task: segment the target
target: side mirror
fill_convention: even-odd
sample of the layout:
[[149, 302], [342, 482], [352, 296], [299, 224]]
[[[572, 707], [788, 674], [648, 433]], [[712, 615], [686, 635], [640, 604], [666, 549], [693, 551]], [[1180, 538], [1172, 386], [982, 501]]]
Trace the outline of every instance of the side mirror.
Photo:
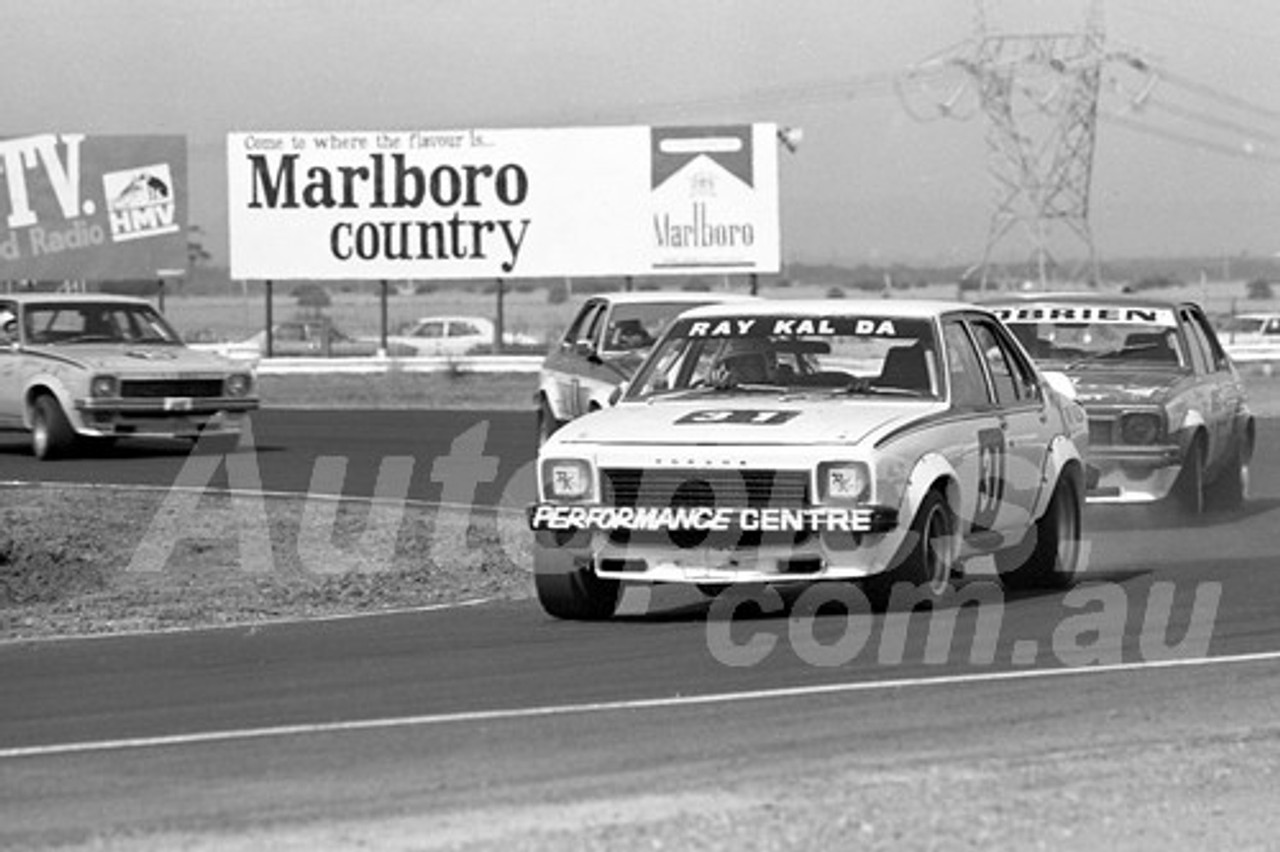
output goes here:
[[596, 351], [594, 343], [588, 339], [580, 339], [575, 343], [574, 348], [575, 353], [583, 358], [594, 359], [598, 357]]
[[1075, 385], [1067, 374], [1057, 371], [1044, 371], [1042, 375], [1047, 385], [1054, 390], [1071, 400], [1076, 400], [1077, 396]]
[[629, 383], [624, 381], [612, 390], [608, 398], [608, 403], [611, 407], [616, 405], [626, 393]]

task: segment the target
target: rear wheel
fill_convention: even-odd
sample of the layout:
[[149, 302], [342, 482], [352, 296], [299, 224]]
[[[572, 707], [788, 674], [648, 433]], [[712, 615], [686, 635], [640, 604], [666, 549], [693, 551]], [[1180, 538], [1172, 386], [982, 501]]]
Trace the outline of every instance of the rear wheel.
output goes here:
[[620, 592], [620, 582], [600, 578], [588, 567], [580, 566], [571, 551], [536, 546], [534, 555], [535, 585], [540, 604], [549, 615], [566, 620], [591, 621], [608, 619], [616, 613]]
[[75, 442], [75, 434], [57, 400], [52, 395], [43, 395], [36, 400], [32, 414], [32, 446], [34, 455], [41, 460], [52, 459], [69, 454]]
[[1071, 583], [1078, 569], [1080, 550], [1082, 508], [1077, 488], [1070, 479], [1063, 477], [1058, 482], [1046, 510], [1019, 546], [996, 554], [996, 563], [1004, 586], [1009, 589], [1046, 588], [1063, 588]]

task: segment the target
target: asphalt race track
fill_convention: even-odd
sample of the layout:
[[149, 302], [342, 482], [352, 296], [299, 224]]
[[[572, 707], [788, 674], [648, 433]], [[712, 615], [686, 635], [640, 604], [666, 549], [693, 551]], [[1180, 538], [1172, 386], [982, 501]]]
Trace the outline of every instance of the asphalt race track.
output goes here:
[[[376, 494], [379, 469], [384, 459], [413, 458], [414, 468], [408, 498], [438, 502], [444, 496], [445, 482], [456, 484], [456, 477], [432, 475], [436, 459], [452, 455], [454, 442], [462, 441], [464, 447], [479, 446], [480, 455], [497, 463], [495, 476], [476, 483], [475, 502], [486, 506], [499, 502], [501, 490], [536, 453], [535, 422], [533, 412], [505, 411], [479, 412], [472, 411], [263, 409], [253, 415], [251, 431], [256, 454], [240, 450], [238, 457], [252, 455], [263, 491], [304, 493], [311, 491], [316, 459], [323, 456], [347, 459], [347, 467], [341, 493], [349, 497], [370, 497]], [[0, 432], [0, 481], [34, 481], [171, 486], [177, 482], [191, 451], [187, 442], [127, 439], [94, 457], [38, 462], [30, 453], [28, 435]], [[228, 487], [228, 471], [223, 465], [208, 484], [212, 489]]]
[[[933, 641], [936, 617], [846, 616], [841, 590], [815, 590], [792, 602], [792, 616], [737, 599], [715, 602], [671, 589], [628, 597], [624, 617], [606, 625], [552, 622], [530, 601], [353, 619], [143, 636], [0, 644], [0, 849], [81, 841], [120, 831], [238, 831], [266, 825], [453, 815], [477, 808], [499, 810], [658, 790], [713, 789], [724, 776], [769, 765], [816, 766], [836, 752], [872, 762], [977, 760], [1013, 741], [1047, 755], [1144, 739], [1275, 714], [1280, 659], [1280, 566], [1274, 530], [1280, 522], [1280, 420], [1262, 423], [1247, 511], [1189, 526], [1136, 509], [1089, 510], [1087, 576], [1071, 591], [1006, 598], [959, 614], [950, 642]], [[433, 500], [432, 466], [475, 421], [489, 424], [483, 453], [500, 459], [496, 481], [477, 491], [477, 502], [494, 502], [501, 486], [532, 457], [532, 419], [521, 413], [454, 414], [269, 411], [254, 421], [263, 490], [306, 490], [315, 457], [349, 456], [345, 494], [372, 494], [382, 456], [415, 456], [413, 496]], [[1, 479], [172, 484], [186, 459], [176, 448], [124, 447], [120, 456], [37, 465], [19, 442], [0, 445]], [[962, 587], [978, 596], [994, 587], [978, 572]]]

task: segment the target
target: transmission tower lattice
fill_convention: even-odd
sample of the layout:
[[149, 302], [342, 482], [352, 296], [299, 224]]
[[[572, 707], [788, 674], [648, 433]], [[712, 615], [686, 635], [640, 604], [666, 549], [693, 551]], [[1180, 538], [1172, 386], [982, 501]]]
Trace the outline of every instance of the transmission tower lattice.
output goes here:
[[1100, 7], [1092, 3], [1082, 32], [1016, 35], [991, 32], [979, 1], [977, 31], [970, 54], [953, 60], [976, 82], [981, 108], [988, 121], [986, 140], [989, 171], [994, 181], [996, 196], [981, 264], [981, 287], [986, 290], [996, 249], [1020, 228], [1032, 244], [1031, 259], [1042, 287], [1063, 272], [1054, 256], [1055, 239], [1065, 231], [1085, 250], [1087, 271], [1077, 268], [1068, 273], [1072, 278], [1086, 274], [1091, 284], [1098, 281], [1098, 261], [1089, 221], [1090, 195], [1100, 80], [1106, 56]]

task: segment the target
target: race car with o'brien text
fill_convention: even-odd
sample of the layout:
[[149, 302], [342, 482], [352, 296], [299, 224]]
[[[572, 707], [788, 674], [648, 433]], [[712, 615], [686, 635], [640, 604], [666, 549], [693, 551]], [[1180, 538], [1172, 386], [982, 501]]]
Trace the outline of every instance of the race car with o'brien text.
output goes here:
[[1043, 369], [1064, 372], [1072, 381], [1089, 420], [1088, 501], [1099, 503], [1149, 503], [1166, 500], [1185, 514], [1195, 516], [1210, 508], [1235, 509], [1246, 499], [1249, 463], [1254, 446], [1255, 424], [1241, 380], [1201, 308], [1193, 303], [1093, 293], [1032, 294], [995, 301], [990, 305]]

